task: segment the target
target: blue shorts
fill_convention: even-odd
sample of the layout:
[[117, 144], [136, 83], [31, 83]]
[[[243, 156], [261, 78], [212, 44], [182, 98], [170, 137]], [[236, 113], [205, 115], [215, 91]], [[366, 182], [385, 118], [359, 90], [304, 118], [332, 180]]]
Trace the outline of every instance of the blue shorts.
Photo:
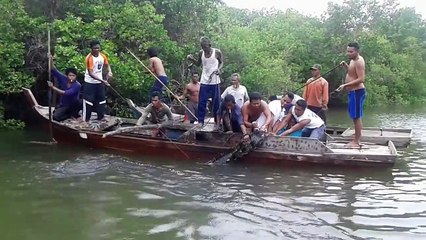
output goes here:
[[361, 89], [353, 90], [348, 93], [348, 109], [350, 118], [354, 119], [361, 118], [363, 115], [363, 108], [366, 96], [366, 92], [365, 87]]

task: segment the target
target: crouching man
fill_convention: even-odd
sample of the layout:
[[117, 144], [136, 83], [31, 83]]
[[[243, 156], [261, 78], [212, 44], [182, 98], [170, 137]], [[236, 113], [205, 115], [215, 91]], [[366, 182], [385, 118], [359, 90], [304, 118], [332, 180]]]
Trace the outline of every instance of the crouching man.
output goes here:
[[[163, 123], [168, 120], [171, 121], [173, 120], [173, 116], [171, 111], [169, 107], [160, 100], [160, 93], [155, 91], [154, 91], [151, 96], [151, 102], [145, 109], [142, 115], [138, 120], [136, 125], [142, 125], [146, 122], [149, 124], [159, 124]], [[152, 136], [155, 137], [159, 135], [160, 129], [154, 129], [152, 132]], [[147, 119], [149, 114], [150, 114], [150, 116], [148, 120]]]
[[296, 120], [296, 124], [290, 128], [284, 131], [280, 136], [285, 136], [289, 135], [294, 132], [302, 129], [302, 137], [307, 137], [321, 140], [324, 136], [326, 128], [322, 119], [317, 115], [313, 112], [307, 108], [307, 104], [305, 100], [302, 99], [297, 101], [295, 105], [290, 110], [291, 114], [287, 114], [284, 120], [285, 123], [288, 123], [293, 116]]
[[216, 121], [218, 130], [223, 124], [223, 130], [226, 132], [239, 132], [243, 133], [243, 140], [249, 140], [249, 135], [245, 126], [241, 112], [241, 108], [236, 104], [235, 97], [229, 94], [224, 97], [224, 98], [218, 111], [216, 115]]
[[260, 94], [256, 92], [249, 93], [249, 101], [245, 102], [242, 108], [242, 113], [245, 126], [249, 132], [253, 132], [254, 130], [258, 129], [262, 131], [267, 131], [272, 120], [271, 112], [266, 102], [262, 100], [262, 98]]

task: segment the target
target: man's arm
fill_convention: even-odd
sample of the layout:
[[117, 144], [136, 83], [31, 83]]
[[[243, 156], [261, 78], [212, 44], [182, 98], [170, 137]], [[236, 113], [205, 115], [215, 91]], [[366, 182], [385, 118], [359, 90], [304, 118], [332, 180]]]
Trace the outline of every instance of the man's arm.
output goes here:
[[54, 78], [56, 78], [59, 83], [59, 86], [64, 85], [67, 83], [67, 77], [56, 69], [52, 64], [52, 68], [51, 73], [52, 74]]
[[166, 114], [168, 119], [169, 120], [173, 121], [174, 120], [172, 112], [170, 108], [165, 104], [162, 106], [164, 106], [166, 110]]
[[289, 112], [284, 118], [283, 120], [278, 122], [278, 123], [274, 125], [273, 132], [273, 134], [277, 134], [278, 131], [288, 125], [289, 122], [292, 116], [291, 112], [290, 114]]
[[200, 51], [199, 52], [196, 60], [192, 54], [190, 54], [187, 56], [187, 60], [191, 61], [194, 65], [199, 66], [201, 66], [202, 62], [202, 50]]
[[254, 125], [250, 122], [249, 121], [249, 117], [248, 113], [247, 108], [246, 106], [243, 106], [241, 111], [242, 113], [243, 121], [244, 125], [248, 128], [252, 128], [253, 126]]
[[349, 66], [345, 61], [343, 61], [339, 64], [347, 71], [348, 70]]
[[281, 136], [285, 136], [289, 135], [294, 132], [304, 128], [307, 124], [309, 124], [311, 120], [309, 119], [305, 119], [301, 121], [293, 126], [289, 129], [285, 131], [281, 134]]
[[217, 73], [222, 73], [223, 71], [223, 56], [222, 52], [218, 49], [216, 49], [216, 58], [217, 58], [219, 62], [218, 70], [219, 72]]
[[148, 68], [152, 73], [156, 74], [155, 70], [155, 66], [154, 61], [151, 57], [149, 60]]
[[61, 95], [62, 95], [66, 92], [54, 86], [52, 82], [51, 81], [47, 81], [49, 87], [54, 91]]
[[322, 94], [323, 92], [322, 100], [323, 100], [322, 104], [322, 108], [327, 108], [329, 100], [329, 86], [328, 81], [324, 79], [323, 90]]
[[149, 104], [145, 109], [142, 115], [138, 120], [136, 124], [136, 125], [140, 125], [144, 124], [149, 113], [152, 109], [152, 104]]
[[93, 72], [94, 68], [93, 57], [91, 54], [87, 57], [86, 62], [86, 68], [88, 71], [89, 76], [96, 80], [103, 82], [104, 82], [104, 80], [94, 75], [94, 70]]
[[183, 92], [181, 96], [178, 97], [179, 100], [180, 98], [180, 100], [185, 98], [187, 96], [188, 92], [188, 85], [186, 85]]
[[228, 92], [229, 88], [228, 86], [223, 93], [222, 92], [221, 97], [222, 101], [226, 96], [227, 94], [228, 96]]
[[270, 110], [269, 109], [268, 105], [264, 102], [261, 103], [264, 103], [264, 109], [263, 113], [265, 114], [266, 118], [266, 120], [264, 126], [265, 129], [269, 129], [268, 128], [272, 120], [272, 115]]

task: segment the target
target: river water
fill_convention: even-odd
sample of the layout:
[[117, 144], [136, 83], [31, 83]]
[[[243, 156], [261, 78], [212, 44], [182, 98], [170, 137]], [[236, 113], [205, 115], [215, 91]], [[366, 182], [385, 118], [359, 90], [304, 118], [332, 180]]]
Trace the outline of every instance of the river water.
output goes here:
[[[310, 167], [279, 167], [232, 165], [212, 167], [191, 162], [177, 162], [172, 159], [159, 159], [143, 156], [123, 156], [116, 152], [106, 152], [80, 147], [51, 146], [31, 144], [26, 141], [45, 138], [47, 134], [33, 131], [0, 133], [0, 237], [5, 240], [110, 239], [222, 239], [228, 240], [275, 239], [426, 239], [426, 108], [406, 108], [368, 109], [365, 126], [404, 127], [414, 129], [414, 138], [409, 148], [402, 150], [394, 167], [384, 169], [378, 168], [355, 169], [314, 166]], [[343, 110], [329, 114], [330, 123], [349, 126], [350, 122]]]

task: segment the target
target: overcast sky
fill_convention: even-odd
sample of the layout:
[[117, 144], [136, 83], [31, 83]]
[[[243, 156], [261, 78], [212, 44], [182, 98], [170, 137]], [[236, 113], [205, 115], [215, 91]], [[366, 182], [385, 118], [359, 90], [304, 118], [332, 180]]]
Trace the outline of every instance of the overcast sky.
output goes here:
[[[272, 8], [272, 7], [277, 9], [284, 10], [292, 8], [298, 11], [307, 15], [319, 16], [326, 11], [328, 1], [329, 2], [333, 2], [341, 4], [345, 0], [222, 0], [229, 6], [239, 8], [253, 9]], [[423, 19], [426, 19], [426, 0], [399, 0], [400, 6], [403, 7], [415, 7], [417, 13], [422, 15]]]

